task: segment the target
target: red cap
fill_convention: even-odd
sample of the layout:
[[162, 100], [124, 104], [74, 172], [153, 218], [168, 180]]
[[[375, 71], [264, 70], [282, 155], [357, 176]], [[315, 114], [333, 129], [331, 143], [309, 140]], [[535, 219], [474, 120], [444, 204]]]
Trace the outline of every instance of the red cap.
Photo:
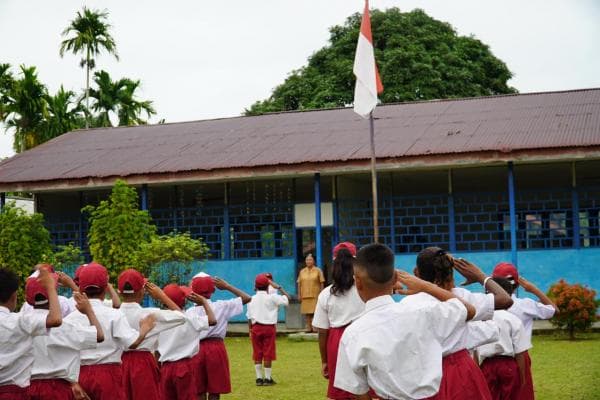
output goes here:
[[105, 267], [95, 262], [93, 262], [80, 269], [79, 278], [79, 286], [82, 291], [84, 291], [89, 287], [97, 287], [104, 290], [107, 286], [109, 278], [108, 273]]
[[[143, 289], [144, 285], [147, 281], [142, 274], [138, 271], [134, 269], [127, 269], [120, 274], [118, 278], [118, 288], [121, 293], [126, 294], [132, 294], [138, 292]], [[125, 285], [128, 283], [131, 287], [131, 289], [125, 289]]]
[[215, 291], [215, 286], [213, 281], [210, 276], [205, 276], [201, 277], [196, 277], [192, 279], [191, 285], [193, 292], [201, 295], [206, 298], [210, 298]]
[[356, 247], [353, 243], [349, 242], [341, 242], [334, 247], [333, 252], [333, 258], [335, 259], [338, 253], [341, 249], [345, 249], [348, 250], [353, 257], [356, 257]]
[[256, 276], [255, 281], [255, 287], [258, 289], [265, 289], [268, 287], [269, 283], [269, 279], [266, 274], [262, 273]]
[[[48, 294], [46, 289], [39, 281], [37, 276], [33, 277], [29, 277], [26, 282], [26, 300], [28, 304], [32, 306], [37, 305], [46, 304], [48, 301]], [[36, 301], [35, 299], [38, 294], [42, 295], [46, 300], [42, 301]], [[56, 286], [58, 286], [58, 277], [54, 272], [51, 275], [55, 281]]]
[[79, 279], [79, 278], [81, 271], [87, 264], [83, 264], [79, 266], [75, 269], [73, 281], [74, 280], [78, 285]]
[[[517, 268], [513, 264], [506, 262], [502, 262], [497, 264], [494, 269], [492, 273], [492, 277], [496, 277], [505, 278], [509, 279], [513, 285], [518, 285], [519, 276]], [[508, 278], [513, 278], [511, 279]]]
[[163, 289], [164, 293], [174, 302], [181, 308], [185, 306], [186, 297], [193, 292], [189, 287], [184, 286], [180, 286], [176, 284], [172, 283], [167, 285]]

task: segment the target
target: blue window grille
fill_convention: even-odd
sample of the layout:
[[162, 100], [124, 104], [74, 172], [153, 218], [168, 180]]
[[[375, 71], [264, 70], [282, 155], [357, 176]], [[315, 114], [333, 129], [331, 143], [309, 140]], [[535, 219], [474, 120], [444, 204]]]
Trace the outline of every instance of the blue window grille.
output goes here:
[[600, 188], [595, 187], [583, 188], [578, 188], [579, 202], [580, 241], [580, 245], [583, 247], [600, 247]]
[[[358, 247], [364, 246], [373, 242], [372, 201], [368, 200], [359, 200], [339, 199], [337, 204], [338, 210], [338, 229], [340, 241], [349, 241], [353, 243]], [[384, 200], [379, 207], [379, 241], [391, 247], [391, 238], [390, 233], [391, 229], [390, 210], [390, 203]]]
[[437, 246], [448, 249], [449, 245], [448, 204], [448, 200], [447, 195], [432, 195], [426, 196], [395, 197], [393, 200], [395, 232], [395, 252], [402, 253], [416, 253], [429, 246]]

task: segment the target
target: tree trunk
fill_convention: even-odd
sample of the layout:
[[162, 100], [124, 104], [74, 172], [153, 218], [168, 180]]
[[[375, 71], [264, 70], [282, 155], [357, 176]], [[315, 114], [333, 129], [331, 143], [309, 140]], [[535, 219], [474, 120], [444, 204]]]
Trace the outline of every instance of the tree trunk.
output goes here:
[[85, 93], [86, 101], [86, 105], [85, 126], [87, 130], [89, 127], [89, 112], [90, 114], [89, 105], [89, 86], [90, 64], [90, 50], [88, 45], [87, 49], [86, 66], [86, 95]]
[[569, 339], [571, 340], [575, 340], [575, 328], [573, 324], [570, 324], [569, 327]]

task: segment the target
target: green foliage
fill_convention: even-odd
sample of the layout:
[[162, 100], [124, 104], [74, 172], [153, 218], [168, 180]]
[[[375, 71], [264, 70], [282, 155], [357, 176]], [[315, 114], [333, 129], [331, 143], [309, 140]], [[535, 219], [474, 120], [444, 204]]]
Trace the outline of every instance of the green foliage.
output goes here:
[[559, 312], [551, 319], [551, 323], [561, 329], [565, 329], [569, 334], [570, 339], [575, 339], [575, 331], [583, 331], [591, 327], [593, 323], [598, 319], [596, 314], [598, 306], [596, 299], [596, 291], [585, 287], [580, 284], [569, 284], [562, 279], [559, 282], [551, 286], [548, 292], [548, 296], [552, 299], [559, 309]]
[[87, 206], [81, 210], [89, 214], [90, 228], [88, 234], [88, 241], [91, 254], [94, 260], [106, 266], [111, 274], [111, 278], [115, 279], [122, 270], [136, 265], [136, 255], [144, 243], [150, 242], [156, 234], [156, 228], [151, 222], [151, 217], [147, 211], [138, 210], [138, 196], [136, 190], [121, 180], [117, 180], [108, 200], [101, 201], [98, 206]]
[[57, 271], [63, 271], [71, 269], [75, 266], [80, 265], [84, 263], [84, 258], [81, 249], [72, 243], [58, 246], [56, 250], [45, 257], [43, 261], [50, 264], [54, 266]]
[[23, 210], [14, 206], [14, 203], [10, 202], [5, 205], [0, 213], [0, 267], [9, 269], [16, 273], [23, 284], [32, 271], [34, 266], [42, 261], [51, 251], [50, 235], [43, 223], [43, 216], [37, 212], [30, 216]]
[[[380, 99], [384, 103], [421, 100], [481, 96], [517, 92], [506, 83], [512, 76], [505, 63], [494, 56], [488, 46], [473, 37], [458, 36], [452, 25], [431, 18], [423, 11], [418, 9], [403, 13], [396, 7], [384, 11], [372, 10], [371, 17], [376, 59], [384, 86]], [[343, 26], [335, 26], [330, 29], [330, 44], [315, 52], [309, 59], [308, 65], [292, 72], [282, 84], [275, 88], [270, 98], [255, 103], [245, 111], [246, 115], [256, 115], [268, 112], [336, 107], [342, 107], [352, 103], [355, 80], [352, 71], [361, 19], [361, 14], [353, 14]]]
[[148, 242], [142, 244], [136, 256], [136, 266], [142, 270], [149, 277], [151, 281], [161, 286], [161, 287], [168, 283], [175, 283], [182, 284], [189, 275], [191, 271], [191, 262], [194, 260], [201, 260], [207, 257], [209, 249], [207, 245], [199, 239], [192, 239], [189, 233], [178, 233], [174, 232], [168, 235], [154, 237]]

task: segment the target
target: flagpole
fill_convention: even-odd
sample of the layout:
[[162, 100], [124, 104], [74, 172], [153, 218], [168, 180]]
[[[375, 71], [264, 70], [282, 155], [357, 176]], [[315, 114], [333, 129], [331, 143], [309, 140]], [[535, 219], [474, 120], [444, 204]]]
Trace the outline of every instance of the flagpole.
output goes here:
[[370, 132], [371, 165], [372, 194], [373, 214], [373, 230], [374, 242], [378, 243], [379, 241], [378, 212], [378, 198], [377, 185], [376, 162], [375, 144], [374, 135], [374, 120], [372, 112], [369, 114]]

